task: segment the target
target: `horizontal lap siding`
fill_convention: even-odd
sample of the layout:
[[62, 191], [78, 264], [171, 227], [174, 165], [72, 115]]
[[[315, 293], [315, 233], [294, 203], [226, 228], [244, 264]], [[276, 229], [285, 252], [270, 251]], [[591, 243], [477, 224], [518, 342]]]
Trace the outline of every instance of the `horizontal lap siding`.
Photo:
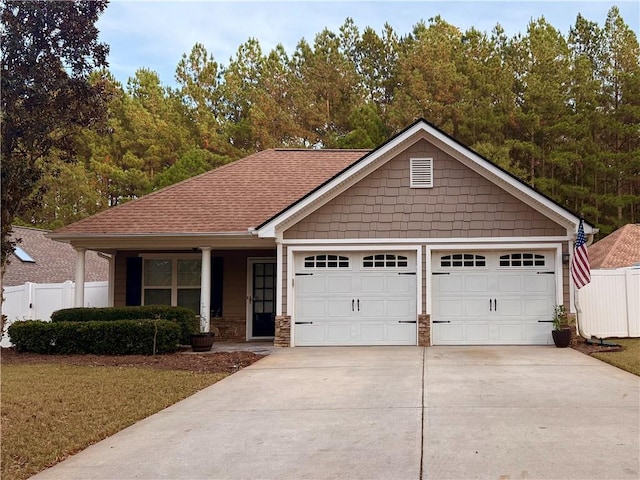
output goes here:
[[[521, 201], [427, 142], [422, 140], [379, 168], [370, 175], [286, 231], [285, 238], [293, 239], [354, 238], [449, 238], [550, 236], [567, 234], [563, 228]], [[409, 161], [410, 157], [429, 157], [434, 159], [434, 187], [427, 189], [413, 189], [409, 187]]]

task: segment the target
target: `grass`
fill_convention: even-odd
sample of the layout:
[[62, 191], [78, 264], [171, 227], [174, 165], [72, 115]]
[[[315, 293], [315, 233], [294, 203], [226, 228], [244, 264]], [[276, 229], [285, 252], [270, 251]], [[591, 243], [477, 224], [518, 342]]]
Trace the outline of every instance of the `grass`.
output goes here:
[[640, 338], [622, 338], [620, 339], [607, 339], [610, 341], [623, 347], [623, 351], [613, 352], [605, 352], [593, 353], [592, 356], [610, 364], [634, 374], [640, 376]]
[[2, 445], [0, 478], [8, 480], [22, 480], [156, 412], [224, 378], [228, 374], [210, 374], [137, 368], [79, 366], [46, 364], [29, 365], [2, 365], [2, 407], [1, 411]]

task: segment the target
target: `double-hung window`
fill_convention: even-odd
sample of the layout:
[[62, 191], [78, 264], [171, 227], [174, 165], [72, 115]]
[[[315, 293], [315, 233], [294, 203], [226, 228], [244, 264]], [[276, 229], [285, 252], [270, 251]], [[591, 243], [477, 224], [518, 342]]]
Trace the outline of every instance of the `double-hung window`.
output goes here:
[[201, 258], [144, 258], [143, 265], [143, 305], [168, 305], [189, 307], [197, 314], [200, 310]]

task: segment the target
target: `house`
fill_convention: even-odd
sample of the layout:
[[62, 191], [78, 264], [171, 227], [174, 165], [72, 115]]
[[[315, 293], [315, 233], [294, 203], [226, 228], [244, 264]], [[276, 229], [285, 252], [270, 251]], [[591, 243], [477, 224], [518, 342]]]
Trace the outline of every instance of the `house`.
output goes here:
[[[22, 285], [26, 283], [53, 284], [74, 281], [75, 275], [76, 252], [70, 245], [54, 241], [45, 235], [50, 231], [28, 227], [12, 226], [12, 239], [21, 239], [14, 249], [14, 253], [10, 255], [2, 283], [4, 287]], [[97, 252], [88, 252], [86, 256], [86, 267], [85, 278], [86, 282], [104, 281], [108, 280], [109, 270], [109, 264], [107, 258], [99, 256]]]
[[592, 244], [588, 249], [590, 264], [592, 269], [601, 269], [622, 268], [636, 265], [640, 265], [640, 224], [627, 224], [600, 240]]
[[[111, 255], [112, 305], [168, 304], [189, 306], [201, 315], [204, 329], [213, 328], [222, 340], [272, 340], [279, 346], [384, 345], [551, 344], [551, 317], [554, 304], [573, 305], [568, 266], [580, 218], [460, 143], [425, 120], [419, 120], [374, 150], [267, 150], [69, 225], [51, 234], [51, 238], [69, 243], [77, 249], [77, 264], [82, 265], [85, 249], [98, 250]], [[585, 221], [584, 231], [590, 239], [597, 230]]]

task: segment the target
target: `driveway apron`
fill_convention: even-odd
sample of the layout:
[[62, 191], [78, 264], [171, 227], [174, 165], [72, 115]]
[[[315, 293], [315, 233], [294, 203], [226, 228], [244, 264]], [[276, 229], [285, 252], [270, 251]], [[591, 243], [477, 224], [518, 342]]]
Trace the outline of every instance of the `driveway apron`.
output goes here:
[[283, 349], [202, 391], [138, 423], [33, 477], [37, 479], [366, 479], [639, 479], [640, 378], [570, 349], [541, 347], [325, 347]]

